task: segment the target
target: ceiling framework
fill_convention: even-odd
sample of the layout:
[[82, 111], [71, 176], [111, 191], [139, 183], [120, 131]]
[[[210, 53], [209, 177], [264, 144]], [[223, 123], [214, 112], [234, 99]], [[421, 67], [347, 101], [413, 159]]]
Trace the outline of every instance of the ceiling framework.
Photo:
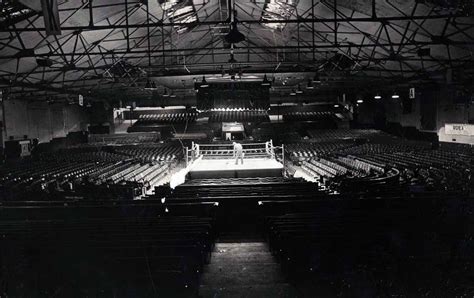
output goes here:
[[[317, 73], [324, 79], [326, 88], [352, 88], [379, 85], [381, 80], [387, 83], [444, 80], [447, 69], [464, 72], [462, 77], [469, 77], [472, 70], [474, 42], [474, 20], [471, 7], [462, 2], [456, 7], [439, 6], [436, 1], [392, 0], [236, 0], [232, 2], [223, 0], [108, 0], [58, 1], [62, 36], [46, 36], [40, 4], [35, 0], [2, 1], [0, 19], [0, 86], [9, 90], [12, 95], [40, 97], [61, 94], [106, 94], [125, 89], [130, 96], [152, 94], [143, 89], [148, 79], [155, 80], [161, 93], [165, 88], [186, 94], [192, 90], [194, 81], [205, 75], [212, 79], [261, 79], [264, 74], [275, 78], [274, 86], [283, 91], [305, 82]], [[233, 8], [238, 28], [245, 37], [245, 41], [230, 45], [224, 38], [230, 27], [229, 13]]]

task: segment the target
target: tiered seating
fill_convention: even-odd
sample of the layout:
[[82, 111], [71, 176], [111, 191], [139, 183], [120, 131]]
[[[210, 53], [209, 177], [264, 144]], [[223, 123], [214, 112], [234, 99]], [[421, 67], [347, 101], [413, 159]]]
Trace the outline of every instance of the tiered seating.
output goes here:
[[3, 273], [1, 281], [9, 287], [2, 287], [3, 293], [9, 297], [184, 297], [192, 297], [196, 295], [203, 266], [209, 260], [215, 237], [212, 218], [191, 216], [143, 217], [132, 218], [69, 219], [29, 220], [3, 220], [0, 224], [0, 244], [4, 252], [8, 251], [8, 258], [4, 253], [1, 257]]
[[[433, 150], [431, 143], [416, 141], [408, 141], [388, 136], [374, 130], [341, 130], [329, 131], [312, 131], [313, 138], [309, 142], [301, 143], [285, 144], [285, 151], [296, 165], [300, 165], [302, 170], [308, 175], [322, 181], [327, 185], [337, 189], [344, 188], [348, 191], [356, 191], [361, 190], [362, 186], [374, 186], [378, 188], [384, 185], [393, 189], [398, 185], [408, 188], [412, 191], [438, 190], [467, 192], [472, 191], [472, 167], [474, 160], [470, 147], [456, 147], [455, 151], [450, 151], [448, 145], [440, 150]], [[341, 171], [341, 167], [348, 169]]]
[[324, 111], [305, 111], [303, 112], [291, 112], [283, 114], [283, 121], [287, 122], [306, 121], [329, 121], [333, 120], [334, 116], [334, 112]]
[[[430, 296], [433, 292], [437, 296], [450, 297], [472, 293], [472, 284], [468, 281], [473, 277], [472, 254], [463, 248], [473, 246], [472, 233], [465, 230], [453, 234], [445, 232], [461, 225], [454, 224], [458, 219], [465, 225], [472, 207], [460, 208], [457, 199], [447, 197], [440, 200], [441, 205], [430, 203], [430, 199], [418, 198], [417, 201], [391, 198], [387, 195], [384, 200], [368, 199], [351, 203], [334, 201], [306, 207], [307, 213], [288, 213], [284, 215], [267, 217], [266, 222], [267, 237], [272, 251], [280, 261], [283, 269], [297, 286], [300, 293], [323, 293], [327, 297], [342, 296], [371, 297], [409, 297]], [[442, 208], [450, 208], [449, 216], [442, 212]], [[457, 200], [451, 208], [446, 206], [451, 201]]]
[[168, 124], [179, 123], [192, 122], [196, 121], [198, 116], [198, 112], [186, 112], [182, 111], [182, 112], [169, 113], [151, 114], [144, 114], [140, 115], [137, 122], [140, 124], [144, 123], [146, 124], [155, 123], [159, 124], [160, 123], [170, 123]]
[[150, 188], [168, 175], [171, 163], [176, 161], [182, 157], [182, 153], [180, 147], [170, 144], [143, 146], [128, 146], [109, 147], [96, 149], [91, 147], [70, 149], [59, 151], [54, 154], [45, 154], [40, 156], [38, 160], [30, 160], [25, 162], [4, 167], [0, 171], [1, 176], [0, 181], [2, 199], [33, 200], [51, 199], [51, 196], [81, 196], [89, 198], [106, 199], [131, 199], [142, 195], [143, 190]]
[[341, 150], [346, 148], [350, 148], [357, 145], [351, 142], [345, 142], [339, 141], [337, 142], [313, 142], [299, 143], [285, 144], [285, 152], [289, 155], [291, 159], [295, 161], [304, 160], [315, 157], [322, 156], [330, 155], [335, 153]]
[[128, 144], [151, 143], [155, 143], [160, 140], [160, 136], [158, 133], [150, 132], [135, 132], [133, 133], [121, 134], [105, 135], [97, 134], [93, 135], [93, 134], [89, 135], [89, 139], [88, 143], [91, 145], [103, 145], [124, 144]]
[[387, 135], [377, 130], [371, 130], [369, 129], [365, 130], [347, 129], [339, 129], [335, 130], [309, 130], [308, 133], [312, 140], [331, 140], [348, 139], [367, 138], [379, 136]]
[[[167, 202], [207, 201], [210, 200], [214, 201], [227, 200], [257, 200], [283, 198], [306, 197], [316, 195], [319, 190], [318, 186], [312, 183], [308, 183], [301, 179], [276, 178], [261, 177], [263, 178], [236, 178], [232, 179], [226, 178], [198, 180], [194, 180], [178, 186], [167, 196]], [[155, 195], [159, 198], [163, 195], [158, 190]]]
[[213, 123], [220, 122], [252, 122], [257, 123], [264, 122], [268, 122], [269, 118], [268, 114], [266, 110], [237, 110], [233, 111], [215, 111], [211, 113], [209, 118], [209, 122]]
[[173, 144], [166, 144], [164, 145], [140, 146], [125, 146], [115, 147], [114, 150], [115, 153], [130, 157], [142, 160], [144, 162], [150, 162], [159, 161], [170, 162], [179, 159], [183, 156], [183, 151], [181, 147]]

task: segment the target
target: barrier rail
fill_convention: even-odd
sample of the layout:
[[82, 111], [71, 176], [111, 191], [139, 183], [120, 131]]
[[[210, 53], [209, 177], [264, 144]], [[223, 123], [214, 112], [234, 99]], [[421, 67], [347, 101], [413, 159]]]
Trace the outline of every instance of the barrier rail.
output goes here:
[[[220, 158], [225, 159], [234, 158], [234, 146], [232, 143], [228, 144], [198, 144], [193, 142], [190, 148], [186, 147], [186, 167], [198, 158], [207, 159]], [[283, 146], [274, 146], [272, 140], [262, 143], [241, 143], [245, 159], [252, 158], [265, 158], [274, 159], [280, 161], [285, 165], [284, 148]]]

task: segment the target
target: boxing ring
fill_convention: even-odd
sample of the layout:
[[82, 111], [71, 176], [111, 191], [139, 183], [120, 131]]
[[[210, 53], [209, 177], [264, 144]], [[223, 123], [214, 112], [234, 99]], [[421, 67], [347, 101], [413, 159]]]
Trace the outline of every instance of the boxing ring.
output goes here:
[[268, 177], [283, 176], [285, 168], [284, 151], [284, 146], [274, 146], [272, 140], [264, 143], [241, 143], [243, 150], [243, 156], [244, 162], [236, 164], [233, 149], [233, 144], [201, 144], [193, 143], [191, 148], [186, 148], [186, 164], [189, 169], [188, 178], [192, 179], [213, 178], [225, 178], [256, 177]]

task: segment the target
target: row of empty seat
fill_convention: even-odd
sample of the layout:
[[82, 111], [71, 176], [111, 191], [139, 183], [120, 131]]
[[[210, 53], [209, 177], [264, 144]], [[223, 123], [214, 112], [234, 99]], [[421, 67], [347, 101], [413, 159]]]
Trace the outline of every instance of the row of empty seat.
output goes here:
[[123, 198], [131, 199], [141, 195], [144, 190], [151, 187], [163, 179], [169, 174], [170, 166], [182, 157], [182, 149], [174, 144], [161, 144], [150, 146], [117, 146], [98, 148], [76, 148], [59, 151], [54, 155], [42, 155], [38, 158], [25, 161], [19, 164], [7, 165], [0, 170], [1, 195], [3, 199], [40, 199], [44, 196], [53, 195], [84, 196], [90, 198], [95, 197], [104, 199], [109, 198]]
[[[419, 198], [416, 202], [408, 203], [402, 199], [392, 199], [388, 194], [384, 200], [371, 199], [350, 204], [334, 201], [330, 204], [302, 205], [299, 212], [266, 217], [266, 231], [271, 250], [280, 261], [282, 268], [302, 293], [319, 293], [326, 297], [429, 297], [433, 296], [450, 297], [469, 295], [473, 293], [471, 280], [474, 276], [473, 272], [472, 251], [468, 250], [474, 247], [473, 235], [462, 227], [468, 224], [472, 226], [469, 213], [473, 203], [467, 203], [469, 207], [459, 198], [449, 198], [436, 204], [430, 204], [430, 199]], [[462, 230], [452, 234], [445, 232], [457, 228]], [[451, 213], [447, 214], [443, 212], [443, 208], [449, 208]], [[448, 206], [452, 200], [454, 205]]]
[[211, 112], [209, 118], [209, 122], [213, 123], [218, 122], [253, 122], [257, 123], [264, 122], [269, 122], [269, 117], [267, 111], [255, 110], [244, 111], [217, 111]]
[[197, 120], [198, 114], [197, 112], [178, 112], [174, 113], [170, 113], [150, 114], [144, 114], [140, 115], [138, 119], [138, 123], [178, 123], [193, 122]]
[[119, 134], [90, 134], [88, 142], [89, 145], [101, 145], [122, 144], [126, 144], [149, 143], [157, 143], [160, 139], [160, 134], [153, 132], [133, 132], [135, 133]]
[[318, 112], [314, 111], [307, 111], [305, 112], [291, 112], [283, 114], [283, 119], [285, 122], [304, 121], [330, 121], [334, 118], [334, 114], [333, 112], [323, 111]]
[[11, 297], [195, 297], [203, 267], [209, 260], [216, 236], [212, 218], [193, 216], [156, 216], [149, 217], [80, 218], [76, 219], [20, 220], [3, 220], [0, 224], [2, 255], [2, 293]]

